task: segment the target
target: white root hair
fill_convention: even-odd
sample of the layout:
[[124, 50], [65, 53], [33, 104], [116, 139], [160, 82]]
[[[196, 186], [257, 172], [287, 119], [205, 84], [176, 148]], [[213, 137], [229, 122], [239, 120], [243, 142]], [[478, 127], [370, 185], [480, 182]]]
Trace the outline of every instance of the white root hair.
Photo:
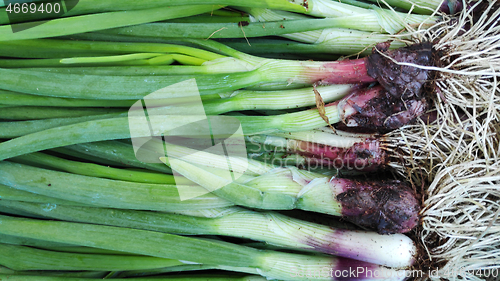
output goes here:
[[446, 277], [450, 280], [484, 280], [484, 277], [500, 277], [500, 223], [500, 162], [492, 164], [484, 160], [478, 160], [446, 167], [439, 172], [428, 189], [429, 196], [425, 203], [425, 208], [423, 212], [423, 229], [420, 237], [434, 263], [445, 265], [439, 269], [439, 275], [429, 277], [435, 280]]
[[438, 276], [430, 275], [425, 278], [432, 280], [484, 280], [487, 274], [498, 277], [490, 280], [498, 280], [500, 275], [500, 92], [499, 82], [500, 74], [500, 10], [495, 2], [483, 0], [468, 3], [464, 0], [464, 8], [469, 4], [475, 6], [487, 4], [486, 9], [473, 18], [472, 9], [465, 9], [457, 16], [442, 15], [442, 20], [430, 29], [408, 30], [415, 42], [431, 41], [439, 56], [435, 67], [427, 67], [405, 63], [397, 63], [435, 71], [434, 94], [431, 102], [434, 106], [432, 121], [421, 120], [417, 123], [386, 135], [385, 147], [397, 158], [391, 165], [398, 173], [412, 181], [417, 187], [426, 182], [431, 184], [424, 191], [422, 218], [423, 225], [419, 236], [435, 270], [439, 266]]

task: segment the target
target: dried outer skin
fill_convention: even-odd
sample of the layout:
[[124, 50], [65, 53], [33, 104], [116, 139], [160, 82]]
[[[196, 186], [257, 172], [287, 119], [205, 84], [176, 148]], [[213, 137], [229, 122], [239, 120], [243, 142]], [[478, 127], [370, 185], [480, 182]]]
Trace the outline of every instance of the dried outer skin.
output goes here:
[[392, 95], [397, 98], [401, 98], [405, 99], [414, 98], [418, 99], [423, 97], [424, 86], [430, 79], [431, 74], [429, 70], [425, 70], [414, 66], [400, 65], [393, 61], [405, 63], [410, 63], [423, 66], [433, 66], [433, 59], [432, 44], [427, 42], [413, 45], [395, 50], [388, 50], [390, 43], [385, 42], [377, 44], [372, 53], [368, 58], [366, 67], [369, 75], [374, 78]]
[[427, 105], [425, 98], [403, 100], [388, 93], [382, 86], [377, 86], [372, 88], [359, 90], [341, 100], [338, 105], [341, 113], [341, 118], [344, 124], [348, 127], [365, 128], [370, 131], [374, 130], [378, 132], [383, 133], [399, 128], [410, 123], [426, 111]]
[[343, 216], [348, 220], [356, 224], [378, 230], [379, 234], [403, 233], [408, 232], [418, 225], [420, 208], [415, 192], [409, 186], [402, 182], [398, 181], [374, 182], [360, 182], [342, 179], [335, 179], [342, 182], [345, 191], [337, 195], [337, 200], [341, 203]]

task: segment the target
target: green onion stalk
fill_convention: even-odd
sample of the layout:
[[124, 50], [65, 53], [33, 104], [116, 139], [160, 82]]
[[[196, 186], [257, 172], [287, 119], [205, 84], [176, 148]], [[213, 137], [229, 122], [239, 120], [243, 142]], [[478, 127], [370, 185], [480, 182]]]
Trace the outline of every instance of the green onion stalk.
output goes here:
[[[2, 89], [29, 94], [66, 98], [120, 100], [138, 100], [160, 89], [191, 79], [196, 79], [197, 86], [201, 95], [212, 95], [257, 85], [265, 82], [270, 83], [279, 83], [283, 87], [290, 83], [301, 85], [310, 85], [318, 81], [324, 81], [329, 84], [345, 84], [374, 82], [373, 78], [369, 77], [363, 69], [364, 60], [349, 62], [299, 62], [272, 60], [263, 62], [258, 68], [243, 69], [241, 64], [233, 65], [233, 60], [226, 60], [212, 66], [215, 71], [219, 66], [226, 74], [207, 74], [192, 75], [186, 74], [163, 76], [107, 76], [72, 74], [64, 74], [13, 69], [0, 69], [2, 75]], [[168, 94], [164, 98], [183, 98], [182, 91], [175, 93], [176, 89], [171, 88], [173, 92]], [[237, 67], [236, 72], [227, 74], [230, 70], [225, 67]], [[54, 86], [50, 81], [62, 81]]]
[[[1, 216], [0, 233], [8, 235], [39, 239], [49, 241], [130, 253], [140, 255], [196, 263], [228, 266], [234, 269], [255, 270], [262, 276], [270, 279], [303, 280], [305, 275], [310, 276], [315, 273], [318, 280], [336, 280], [335, 274], [350, 274], [359, 280], [404, 280], [407, 272], [403, 270], [396, 270], [367, 263], [348, 259], [287, 253], [265, 250], [260, 250], [219, 241], [192, 238], [157, 232], [136, 229], [89, 224], [26, 219]], [[322, 269], [324, 274], [318, 276]]]
[[[212, 60], [225, 57], [225, 56], [203, 50], [199, 48], [193, 48], [171, 44], [138, 43], [130, 44], [122, 43], [110, 44], [104, 40], [90, 42], [70, 40], [42, 39], [32, 39], [28, 40], [4, 41], [0, 43], [0, 47], [7, 57], [42, 59], [68, 59], [59, 63], [59, 66], [70, 65], [75, 62], [74, 58], [83, 57], [122, 55], [118, 57], [95, 59], [95, 63], [113, 59], [115, 61], [125, 61], [134, 59], [133, 55], [138, 53], [149, 54], [153, 57], [159, 54], [176, 54], [189, 56], [205, 60]], [[75, 59], [83, 64], [85, 59]], [[86, 58], [87, 64], [91, 58]]]
[[66, 247], [70, 247], [73, 245], [62, 243], [45, 241], [34, 238], [27, 238], [16, 236], [15, 236], [0, 234], [0, 238], [2, 239], [2, 243], [11, 245], [26, 246], [37, 248], [47, 248]]
[[[344, 37], [337, 37], [338, 41], [332, 42], [332, 44], [322, 43], [315, 44], [303, 43], [282, 38], [272, 38], [268, 37], [262, 38], [255, 38], [251, 40], [251, 45], [244, 39], [218, 39], [218, 41], [230, 47], [246, 53], [258, 56], [263, 56], [279, 58], [298, 59], [329, 60], [337, 59], [341, 55], [347, 55], [358, 54], [369, 55], [372, 51], [366, 48], [371, 44], [357, 44], [364, 39], [357, 37], [355, 39], [353, 35], [353, 40], [348, 40], [344, 43], [340, 42]], [[376, 40], [379, 42], [385, 40]]]
[[[414, 173], [431, 173], [437, 168], [436, 163], [443, 163], [449, 156], [465, 154], [468, 149], [463, 148], [459, 145], [462, 141], [462, 128], [472, 128], [475, 121], [463, 112], [449, 110], [446, 117], [438, 116], [436, 111], [431, 111], [421, 117], [415, 125], [407, 126], [402, 130], [398, 130], [382, 135], [341, 131], [346, 128], [333, 130], [327, 127], [308, 131], [281, 133], [247, 136], [247, 147], [250, 158], [278, 166], [291, 165], [306, 169], [317, 169], [318, 167], [338, 169], [340, 174], [359, 174], [359, 171], [370, 172], [385, 170], [395, 171], [403, 176]], [[432, 135], [439, 131], [442, 139]], [[445, 124], [445, 130], [440, 130], [441, 123]]]
[[[0, 162], [2, 178], [0, 184], [16, 189], [41, 195], [92, 206], [143, 210], [166, 211], [174, 211], [196, 209], [210, 209], [238, 205], [256, 208], [278, 210], [302, 209], [346, 217], [355, 222], [377, 230], [382, 233], [406, 232], [412, 229], [418, 221], [418, 205], [413, 192], [401, 182], [361, 182], [344, 179], [338, 179], [289, 167], [282, 168], [244, 158], [231, 158], [232, 170], [240, 175], [235, 183], [224, 179], [223, 167], [228, 164], [220, 156], [208, 153], [197, 153], [197, 157], [186, 157], [182, 159], [197, 163], [210, 159], [211, 167], [201, 167], [176, 159], [176, 172], [185, 176], [175, 185], [124, 181], [66, 173], [6, 161]], [[35, 159], [49, 158], [37, 164], [55, 168], [63, 166], [64, 161], [57, 161], [48, 157], [41, 157], [34, 154]], [[192, 151], [184, 147], [171, 147], [169, 156], [183, 155]], [[29, 163], [28, 157], [22, 157], [16, 161]], [[358, 196], [367, 197], [363, 203], [356, 201]], [[39, 197], [25, 201], [45, 200]], [[10, 196], [28, 196], [25, 194], [14, 194]], [[72, 167], [62, 169], [70, 172]], [[390, 223], [387, 222], [387, 216], [391, 217]], [[400, 208], [395, 209], [400, 200]], [[203, 192], [207, 188], [211, 193]], [[30, 176], [24, 177], [27, 172]]]
[[[350, 84], [319, 86], [315, 89], [310, 87], [286, 90], [265, 91], [247, 90], [238, 90], [220, 94], [209, 98], [202, 103], [206, 114], [216, 115], [234, 111], [295, 109], [311, 107], [316, 105], [315, 90], [320, 93], [324, 102], [330, 103], [339, 100], [352, 92], [358, 86]], [[22, 120], [31, 119], [46, 119], [66, 117], [77, 117], [99, 115], [106, 115], [113, 116], [114, 111], [116, 116], [127, 116], [119, 113], [129, 110], [132, 106], [132, 102], [126, 101], [118, 101], [115, 107], [124, 107], [120, 109], [72, 108], [87, 104], [98, 106], [100, 102], [93, 100], [75, 100], [60, 98], [36, 96], [5, 91], [0, 93], [0, 99], [13, 106], [1, 112], [0, 117], [4, 119]], [[180, 114], [186, 110], [194, 108], [194, 104], [184, 103], [190, 101], [187, 96], [182, 103], [167, 98], [154, 100], [154, 106], [171, 113], [176, 113]], [[37, 102], [46, 104], [42, 107], [33, 106]], [[58, 103], [67, 105], [67, 107], [57, 107]], [[109, 101], [103, 101], [102, 107], [106, 106]]]
[[[336, 229], [321, 225], [295, 219], [273, 212], [257, 212], [235, 207], [218, 210], [192, 210], [184, 212], [180, 211], [175, 214], [89, 207], [82, 207], [48, 204], [41, 204], [1, 200], [0, 205], [29, 213], [60, 220], [125, 227], [185, 235], [217, 235], [238, 237], [261, 241], [274, 245], [291, 249], [313, 251], [369, 262], [395, 268], [409, 268], [415, 260], [416, 248], [412, 240], [402, 234], [382, 235], [366, 231]], [[379, 255], [380, 249], [388, 255]]]
[[152, 165], [148, 165], [145, 163], [139, 163], [138, 161], [137, 167], [131, 164], [123, 162], [118, 162], [95, 156], [95, 157], [73, 151], [65, 147], [56, 148], [51, 150], [51, 152], [60, 157], [66, 157], [78, 161], [86, 162], [86, 163], [102, 165], [110, 167], [126, 169], [133, 169], [140, 170], [145, 169], [153, 171], [161, 171], [165, 173], [171, 173], [171, 171], [167, 166], [167, 169], [163, 169], [158, 166]]
[[[196, 78], [201, 95], [215, 94], [257, 85], [264, 83], [280, 83], [285, 86], [291, 83], [301, 85], [310, 85], [318, 82], [332, 84], [368, 83], [376, 80], [367, 74], [365, 59], [335, 62], [318, 62], [292, 61], [260, 58], [244, 54], [211, 41], [207, 46], [223, 49], [226, 57], [214, 53], [176, 45], [133, 43], [134, 50], [126, 43], [119, 43], [113, 44], [113, 48], [124, 47], [122, 52], [134, 52], [138, 49], [168, 52], [184, 52], [208, 61], [201, 66], [167, 66], [162, 72], [168, 71], [169, 75], [151, 76], [126, 76], [120, 75], [104, 76], [77, 74], [65, 74], [16, 69], [0, 69], [3, 75], [2, 84], [2, 89], [28, 94], [66, 98], [122, 100], [139, 99], [164, 87], [190, 79]], [[96, 42], [80, 41], [78, 45], [85, 47], [94, 46], [103, 50], [111, 48], [107, 42]], [[61, 80], [55, 87], [47, 81]], [[9, 45], [9, 51], [17, 48], [17, 44]], [[63, 42], [50, 40], [49, 45]], [[98, 61], [102, 58], [89, 58], [89, 61]], [[38, 42], [27, 42], [32, 45]], [[175, 98], [170, 94], [168, 98]]]
[[[109, 141], [89, 143], [85, 143], [54, 149], [52, 151], [73, 157], [82, 161], [87, 161], [92, 163], [101, 164], [100, 169], [104, 165], [123, 168], [132, 167], [136, 169], [146, 169], [146, 170], [172, 174], [171, 169], [158, 160], [158, 156], [155, 151], [141, 150], [146, 155], [143, 157], [154, 163], [148, 163], [140, 161], [137, 157], [133, 147], [130, 142], [131, 141]], [[97, 172], [87, 173], [88, 169], [81, 167], [81, 169], [72, 169], [71, 162], [67, 162], [60, 158], [57, 162], [49, 161], [43, 161], [43, 166], [38, 165], [32, 161], [28, 162], [24, 160], [19, 161], [17, 157], [12, 160], [19, 163], [37, 166], [42, 168], [46, 167], [57, 170], [70, 171], [78, 174], [101, 177], [101, 172]], [[247, 150], [246, 152], [250, 158], [255, 159], [253, 153], [258, 151], [259, 147], [251, 142], [246, 142]], [[319, 173], [332, 176], [337, 174], [336, 170], [317, 168], [319, 169], [313, 169]], [[276, 167], [283, 166], [285, 162], [277, 160], [276, 164], [269, 161], [261, 161]], [[113, 172], [103, 172], [104, 175], [110, 175], [114, 178], [115, 176]], [[139, 179], [128, 178], [129, 181], [143, 181]], [[169, 175], [169, 183], [173, 180]], [[268, 164], [262, 167], [270, 167]], [[18, 157], [27, 159], [29, 157]], [[63, 160], [62, 164], [57, 163]], [[37, 161], [42, 161], [39, 157]], [[144, 180], [149, 180], [145, 176]]]
[[[192, 5], [188, 6], [174, 6], [176, 7], [162, 6], [140, 10], [118, 11], [90, 14], [72, 17], [51, 19], [45, 23], [40, 25], [37, 20], [20, 23], [7, 24], [0, 26], [0, 35], [1, 41], [19, 40], [60, 36], [106, 29], [111, 28], [144, 23], [164, 20], [195, 15], [208, 12], [222, 8], [222, 6], [206, 5]], [[3, 10], [3, 21], [7, 20], [9, 11]]]
[[342, 177], [342, 175], [355, 175], [364, 174], [364, 172], [360, 171], [341, 169], [343, 170], [332, 169], [326, 166], [317, 165], [311, 162], [308, 158], [295, 153], [291, 153], [283, 149], [262, 144], [261, 144], [251, 140], [246, 142], [247, 152], [248, 158], [254, 160], [266, 163], [275, 166], [293, 166], [300, 169], [304, 169], [321, 174], [333, 177], [334, 176]]
[[80, 206], [85, 204], [75, 202], [56, 198], [42, 195], [21, 190], [4, 185], [0, 185], [0, 196], [2, 196], [2, 199], [7, 200], [19, 201], [36, 203], [40, 203], [47, 204], [52, 202], [54, 204], [77, 205]]
[[[84, 0], [71, 7], [66, 7], [67, 11], [60, 17], [59, 13], [15, 13], [15, 7], [9, 6], [0, 10], [0, 21], [3, 25], [0, 29], [0, 36], [3, 41], [42, 38], [69, 35], [126, 26], [185, 17], [206, 13], [220, 9], [227, 5], [246, 5], [236, 1], [230, 0], [225, 4], [220, 1], [212, 1], [212, 3], [204, 1], [190, 1], [190, 3], [180, 3], [172, 1], [147, 1], [140, 4], [126, 1], [117, 4], [112, 1], [102, 1]], [[314, 15], [318, 13], [308, 9], [302, 5], [284, 0], [276, 0], [272, 1], [255, 1], [245, 4], [251, 7], [282, 9], [293, 12], [306, 13]], [[19, 8], [31, 9], [27, 2], [24, 8], [22, 3]], [[48, 20], [44, 25], [37, 24], [42, 20]]]
[[129, 108], [133, 105], [133, 101], [89, 100], [62, 98], [40, 96], [1, 90], [0, 93], [0, 104], [16, 107], [27, 106], [31, 107], [35, 106], [46, 107], [76, 108], [80, 107], [87, 108], [97, 108], [101, 107], [108, 108]]
[[[82, 175], [103, 178], [133, 182], [163, 184], [175, 184], [176, 182], [171, 174], [151, 171], [144, 169], [130, 169], [118, 168], [91, 163], [88, 163], [65, 159], [48, 154], [42, 153], [33, 153], [13, 158], [12, 157], [11, 161], [18, 163], [44, 168]], [[187, 180], [181, 184], [190, 184]], [[162, 172], [168, 172], [167, 168]]]
[[[85, 112], [94, 113], [92, 109], [72, 110], [80, 105], [99, 105], [99, 100], [83, 100], [37, 96], [4, 91], [0, 93], [0, 99], [12, 104], [13, 108], [1, 113], [5, 119], [13, 119], [18, 121], [0, 122], [0, 137], [7, 138], [19, 137], [31, 133], [60, 126], [74, 124], [86, 121], [110, 118], [126, 117], [125, 109], [96, 109], [94, 115], [89, 114], [78, 117], [71, 117]], [[347, 95], [359, 86], [349, 84], [344, 85], [337, 85], [323, 86], [286, 90], [265, 91], [239, 90], [230, 92], [211, 97], [203, 102], [203, 109], [206, 114], [213, 115], [236, 111], [289, 109], [296, 110], [317, 105], [315, 92], [319, 92], [324, 102], [333, 102]], [[155, 108], [150, 114], [157, 112], [168, 112], [168, 114], [181, 114], [199, 109], [195, 103], [186, 103], [182, 104], [176, 99], [154, 99]], [[37, 112], [38, 108], [31, 105], [39, 103], [47, 107], [40, 107], [40, 112], [44, 112], [49, 115], [44, 118]], [[116, 106], [123, 105], [128, 105], [128, 111], [132, 105], [132, 101], [117, 101]], [[41, 120], [20, 121], [21, 115], [30, 117]], [[51, 106], [65, 105], [68, 106], [60, 109]], [[183, 101], [189, 101], [190, 97], [184, 97]], [[112, 101], [103, 101], [103, 107], [108, 103]], [[20, 109], [26, 110], [26, 114], [18, 110]], [[26, 105], [26, 108], [13, 105]], [[116, 113], [103, 114], [115, 111]]]
[[181, 265], [185, 264], [177, 260], [173, 260], [154, 257], [125, 255], [96, 254], [74, 253], [60, 252], [37, 249], [24, 246], [20, 246], [5, 244], [0, 244], [0, 249], [4, 254], [0, 259], [0, 263], [4, 266], [17, 271], [44, 270], [81, 271], [114, 271], [137, 270], [144, 270]]
[[[130, 209], [165, 211], [200, 209], [210, 209], [235, 205], [210, 193], [187, 201], [182, 201], [179, 197], [176, 185], [142, 183], [114, 180], [78, 175], [38, 168], [26, 165], [2, 161], [2, 172], [5, 177], [1, 184], [5, 186], [28, 192], [37, 194], [36, 198], [30, 200], [44, 200], [44, 196], [52, 197], [66, 201], [76, 202], [71, 204], [82, 204], [94, 206]], [[23, 174], [32, 172], [30, 178], [36, 182], [22, 180]], [[29, 194], [21, 194], [15, 193], [10, 196], [30, 197]]]

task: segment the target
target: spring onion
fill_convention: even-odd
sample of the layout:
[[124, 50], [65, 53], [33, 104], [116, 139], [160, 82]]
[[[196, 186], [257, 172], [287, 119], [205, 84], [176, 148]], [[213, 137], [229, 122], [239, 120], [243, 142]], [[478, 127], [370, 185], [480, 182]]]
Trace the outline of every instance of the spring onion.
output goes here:
[[[269, 278], [293, 280], [301, 280], [298, 274], [291, 274], [291, 271], [300, 271], [310, 274], [316, 273], [324, 267], [335, 270], [352, 270], [357, 267], [364, 269], [362, 274], [360, 271], [356, 277], [362, 280], [378, 280], [365, 271], [378, 271], [379, 276], [389, 277], [389, 280], [404, 280], [405, 271], [390, 269], [359, 261], [329, 257], [304, 255], [260, 250], [218, 241], [211, 241], [179, 236], [163, 233], [126, 228], [76, 223], [32, 220], [1, 216], [0, 233], [25, 237], [36, 237], [43, 240], [66, 243], [118, 251], [124, 251], [137, 254], [163, 258], [187, 261], [198, 263], [224, 265], [234, 267], [257, 268], [260, 275]], [[330, 275], [322, 275], [317, 280], [331, 280]]]
[[385, 144], [379, 139], [372, 136], [356, 135], [348, 136], [323, 132], [317, 130], [301, 133], [294, 133], [270, 135], [258, 135], [249, 137], [250, 142], [262, 146], [266, 145], [271, 146], [268, 151], [277, 151], [296, 154], [301, 156], [308, 165], [313, 166], [318, 165], [331, 168], [340, 169], [370, 171], [375, 171], [385, 167], [389, 159]]
[[[326, 84], [341, 84], [374, 82], [376, 78], [381, 80], [385, 86], [397, 86], [393, 89], [388, 89], [393, 95], [395, 90], [402, 93], [401, 85], [397, 88], [398, 80], [390, 84], [382, 78], [386, 76], [394, 78], [398, 76], [399, 71], [404, 71], [405, 75], [403, 79], [412, 78], [417, 78], [407, 96], [411, 96], [421, 82], [429, 77], [426, 70], [419, 70], [414, 67], [396, 65], [392, 61], [377, 53], [363, 59], [332, 62], [301, 62], [271, 59], [264, 59], [243, 54], [229, 48], [225, 47], [234, 59], [211, 59], [210, 63], [204, 64], [203, 69], [214, 69], [207, 73], [228, 73], [228, 66], [234, 72], [227, 77], [220, 74], [202, 75], [177, 75], [160, 77], [122, 76], [102, 76], [52, 73], [10, 69], [0, 69], [2, 76], [2, 89], [30, 94], [71, 98], [96, 99], [138, 99], [167, 86], [189, 79], [196, 78], [201, 95], [212, 94], [256, 85], [260, 83], [278, 83], [311, 84], [315, 83]], [[387, 52], [386, 55], [397, 57], [405, 62], [412, 62], [426, 65], [430, 63], [431, 50], [429, 46], [424, 44]], [[153, 44], [133, 43], [138, 48], [153, 47], [168, 50], [174, 48], [192, 52], [196, 51], [186, 47], [161, 44]], [[56, 89], [47, 82], [55, 79], [61, 81]], [[30, 83], [19, 84], [19, 74]], [[211, 45], [222, 50], [221, 46], [212, 41]], [[384, 75], [375, 75], [380, 71], [385, 71]], [[76, 83], [64, 83], [64, 81], [76, 81]], [[90, 43], [99, 47], [104, 44]], [[384, 45], [380, 47], [382, 51], [388, 46]], [[82, 47], [91, 44], [82, 42]], [[142, 85], [140, 89], [135, 85], [139, 83]], [[419, 58], [414, 60], [417, 53]], [[391, 73], [390, 68], [395, 69]], [[96, 85], [100, 86], [98, 90]]]
[[[240, 90], [225, 94], [225, 98], [216, 98], [208, 100], [204, 103], [204, 109], [206, 114], [219, 114], [232, 111], [255, 110], [274, 110], [281, 109], [300, 108], [315, 105], [316, 102], [313, 88], [300, 88], [302, 89], [278, 91], [260, 91]], [[56, 118], [34, 121], [29, 121], [7, 122], [0, 123], [2, 130], [0, 136], [5, 137], [16, 137], [24, 135], [27, 132], [34, 132], [55, 127], [83, 122], [89, 120], [104, 119], [110, 117], [122, 117], [127, 115], [117, 113], [115, 114], [99, 115], [93, 116], [89, 114], [83, 117], [68, 118]], [[330, 86], [319, 86], [316, 89], [321, 95], [324, 102], [332, 102], [347, 94], [351, 90], [356, 87], [353, 85], [334, 85]], [[181, 114], [192, 110], [197, 106], [188, 104], [182, 105], [168, 99], [154, 101], [160, 106], [163, 104], [168, 105], [155, 110], [167, 112], [171, 114], [177, 113]], [[31, 96], [26, 95], [30, 102], [34, 102], [40, 100], [48, 102], [51, 101], [65, 103], [67, 99], [45, 97]], [[36, 108], [28, 107], [29, 115], [41, 120], [43, 118], [36, 112]], [[47, 107], [42, 109], [53, 117], [64, 113], [55, 111], [51, 108]], [[13, 116], [20, 116], [21, 113], [14, 106], [10, 111], [17, 114]], [[73, 112], [71, 109], [64, 109], [69, 114], [74, 115], [79, 114], [78, 111]], [[92, 112], [89, 110], [82, 109], [83, 112]], [[19, 119], [20, 117], [16, 118], [11, 116], [8, 118]], [[127, 100], [122, 103], [129, 103]], [[94, 100], [93, 104], [98, 104]], [[78, 104], [79, 100], [74, 102]], [[16, 102], [17, 99], [11, 102]]]
[[[203, 215], [204, 211], [188, 211], [188, 215], [183, 215], [125, 210], [97, 208], [74, 207], [54, 204], [52, 208], [47, 208], [47, 204], [34, 204], [1, 200], [0, 205], [61, 220], [125, 227], [187, 235], [219, 235], [232, 236], [264, 241], [271, 244], [289, 248], [305, 250], [312, 250], [396, 268], [404, 268], [413, 265], [416, 249], [412, 240], [402, 234], [388, 235], [380, 235], [373, 232], [334, 229], [321, 225], [298, 220], [272, 212], [267, 213], [255, 212], [237, 208], [229, 210], [223, 210], [214, 218], [209, 218], [193, 216], [194, 212]], [[389, 255], [379, 255], [378, 251], [382, 248]]]
[[[224, 168], [225, 160], [230, 159], [232, 172], [244, 174], [250, 172], [254, 161], [248, 161], [246, 165], [240, 167], [236, 165], [239, 159], [231, 157], [226, 157], [204, 152], [196, 152], [197, 157], [192, 157], [192, 150], [168, 144], [168, 157], [160, 158], [178, 173], [203, 187], [215, 195], [237, 204], [254, 208], [269, 209], [291, 209], [295, 208], [340, 216], [346, 219], [384, 233], [407, 232], [418, 224], [418, 213], [420, 209], [413, 190], [400, 181], [359, 181], [328, 177], [323, 175], [296, 169], [290, 167], [270, 169], [266, 172], [252, 179], [237, 180], [233, 182], [213, 168], [217, 169]], [[208, 164], [203, 159], [212, 159]]]

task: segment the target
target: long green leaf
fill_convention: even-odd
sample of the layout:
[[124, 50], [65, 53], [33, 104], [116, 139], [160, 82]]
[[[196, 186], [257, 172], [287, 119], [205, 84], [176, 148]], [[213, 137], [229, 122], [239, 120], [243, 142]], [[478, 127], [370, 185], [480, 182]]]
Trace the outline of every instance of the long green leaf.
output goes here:
[[221, 8], [221, 6], [207, 5], [192, 5], [190, 6], [171, 6], [139, 10], [92, 14], [51, 20], [45, 23], [38, 25], [29, 22], [25, 23], [14, 24], [18, 29], [29, 28], [22, 31], [14, 32], [11, 25], [6, 25], [0, 26], [0, 41], [20, 40], [61, 36], [119, 27], [183, 17], [209, 12], [215, 9]]
[[176, 185], [138, 183], [105, 179], [48, 170], [9, 162], [3, 160], [0, 164], [0, 183], [18, 189], [65, 200], [97, 206], [117, 208], [168, 211], [198, 209], [208, 209], [235, 205], [210, 194], [183, 201], [181, 200]]
[[0, 243], [0, 252], [3, 252], [0, 256], [0, 263], [8, 268], [21, 271], [30, 270], [70, 270], [81, 271], [85, 270], [92, 271], [112, 271], [135, 270], [140, 270], [160, 268], [172, 266], [183, 265], [181, 261], [168, 259], [144, 256], [120, 255], [95, 254], [73, 253], [58, 252], [31, 248], [30, 247], [9, 245]]

